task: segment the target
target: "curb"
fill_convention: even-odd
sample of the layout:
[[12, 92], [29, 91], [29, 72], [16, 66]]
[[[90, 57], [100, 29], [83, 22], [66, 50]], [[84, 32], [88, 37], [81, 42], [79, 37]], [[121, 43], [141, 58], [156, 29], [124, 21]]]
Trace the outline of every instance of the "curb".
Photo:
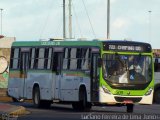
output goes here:
[[27, 109], [21, 106], [17, 106], [8, 104], [6, 105], [10, 105], [12, 108], [7, 110], [1, 111], [0, 112], [0, 120], [9, 120], [11, 118], [18, 118], [18, 117], [29, 113], [25, 110]]
[[17, 110], [11, 111], [13, 112], [8, 113], [9, 115], [14, 116], [16, 115], [17, 116], [26, 114], [26, 109], [24, 107], [20, 106]]

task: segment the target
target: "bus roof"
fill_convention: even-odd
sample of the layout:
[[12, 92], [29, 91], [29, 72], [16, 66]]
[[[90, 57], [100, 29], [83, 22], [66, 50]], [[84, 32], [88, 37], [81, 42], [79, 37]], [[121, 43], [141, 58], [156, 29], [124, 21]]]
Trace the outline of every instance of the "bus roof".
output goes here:
[[24, 47], [27, 46], [25, 47], [32, 46], [30, 47], [35, 46], [98, 46], [96, 47], [102, 46], [103, 43], [114, 44], [112, 43], [119, 45], [117, 44], [132, 45], [146, 45], [151, 47], [151, 45], [147, 43], [134, 41], [118, 40], [100, 40], [102, 41], [98, 40], [83, 41], [73, 40], [61, 40], [59, 41], [17, 41], [13, 42], [12, 46], [14, 47], [18, 46], [16, 47], [22, 47], [20, 46]]
[[74, 40], [76, 41], [19, 41], [13, 42], [12, 46], [14, 47], [18, 46], [17, 47], [29, 46], [33, 47], [31, 46], [100, 46], [102, 42], [98, 41], [78, 41]]

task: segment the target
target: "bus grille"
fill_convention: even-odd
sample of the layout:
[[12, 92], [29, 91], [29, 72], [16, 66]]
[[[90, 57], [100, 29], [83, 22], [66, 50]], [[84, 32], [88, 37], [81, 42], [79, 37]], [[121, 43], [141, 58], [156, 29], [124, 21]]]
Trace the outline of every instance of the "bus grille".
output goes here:
[[125, 100], [129, 100], [134, 102], [135, 103], [140, 102], [142, 98], [140, 97], [132, 98], [134, 97], [130, 98], [132, 97], [115, 97], [115, 100], [118, 102], [124, 102]]

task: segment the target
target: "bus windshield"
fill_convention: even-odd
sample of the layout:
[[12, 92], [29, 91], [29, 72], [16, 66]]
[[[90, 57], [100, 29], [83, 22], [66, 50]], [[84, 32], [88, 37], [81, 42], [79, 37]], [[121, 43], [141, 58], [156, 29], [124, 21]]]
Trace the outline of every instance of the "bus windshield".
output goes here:
[[152, 79], [152, 67], [151, 56], [145, 56], [140, 54], [138, 55], [124, 55], [116, 53], [114, 54], [104, 54], [103, 57], [103, 76], [105, 80], [116, 84], [124, 83], [133, 84], [145, 84], [151, 81]]

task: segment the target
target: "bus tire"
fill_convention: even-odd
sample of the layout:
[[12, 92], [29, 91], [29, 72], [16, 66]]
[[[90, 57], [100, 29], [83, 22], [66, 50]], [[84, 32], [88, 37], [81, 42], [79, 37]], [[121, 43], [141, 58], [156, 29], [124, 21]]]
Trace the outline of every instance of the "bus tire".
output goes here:
[[50, 107], [52, 103], [51, 101], [47, 100], [43, 100], [42, 102], [43, 106], [41, 107], [46, 108], [50, 108]]
[[72, 104], [72, 108], [77, 111], [81, 110], [80, 109], [80, 105], [79, 102], [73, 102]]
[[79, 107], [81, 111], [90, 111], [91, 107], [92, 107], [91, 103], [87, 102], [87, 96], [86, 89], [82, 88], [84, 89], [80, 89], [79, 96]]
[[125, 105], [127, 106], [127, 113], [132, 113], [134, 108], [134, 104], [129, 104]]
[[160, 89], [157, 89], [154, 94], [154, 102], [158, 104], [160, 104]]
[[42, 105], [42, 101], [40, 99], [40, 92], [39, 87], [35, 87], [33, 90], [33, 101], [34, 105], [36, 108], [40, 108]]

